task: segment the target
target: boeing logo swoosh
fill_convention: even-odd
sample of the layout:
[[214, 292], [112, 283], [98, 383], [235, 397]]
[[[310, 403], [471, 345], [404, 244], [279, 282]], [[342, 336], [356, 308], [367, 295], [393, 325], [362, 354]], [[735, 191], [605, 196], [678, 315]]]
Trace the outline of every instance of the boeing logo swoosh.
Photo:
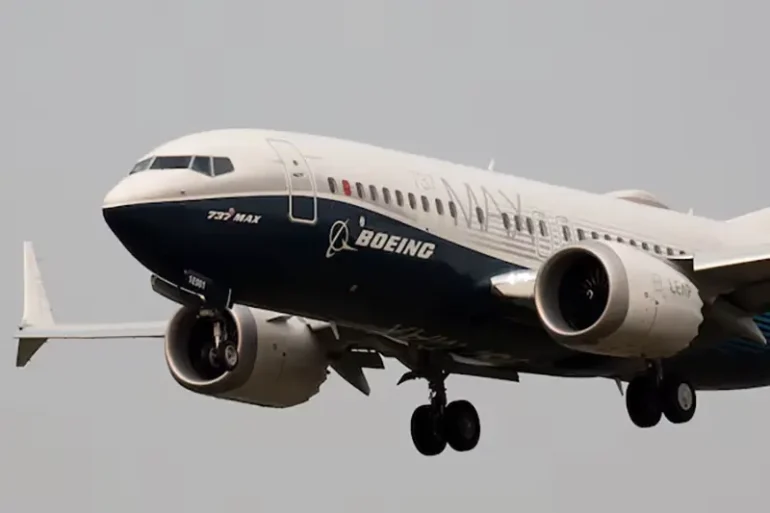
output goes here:
[[349, 243], [350, 233], [348, 226], [348, 220], [337, 220], [331, 227], [329, 233], [329, 245], [326, 252], [326, 258], [330, 258], [342, 251], [357, 251], [356, 248], [351, 247]]

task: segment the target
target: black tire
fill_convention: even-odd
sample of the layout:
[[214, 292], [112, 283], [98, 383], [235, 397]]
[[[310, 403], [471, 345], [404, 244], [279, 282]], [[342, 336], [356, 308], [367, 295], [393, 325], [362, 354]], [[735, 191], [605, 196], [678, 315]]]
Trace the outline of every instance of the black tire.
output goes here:
[[411, 435], [415, 448], [422, 454], [426, 456], [435, 456], [443, 452], [447, 443], [443, 435], [440, 417], [434, 408], [430, 405], [422, 405], [415, 409], [411, 418]]
[[446, 408], [442, 421], [445, 437], [447, 442], [455, 451], [462, 452], [470, 451], [476, 447], [480, 438], [480, 421], [476, 408], [468, 401], [464, 400], [452, 401]]
[[658, 424], [662, 417], [662, 406], [659, 396], [657, 384], [653, 378], [646, 376], [634, 378], [629, 384], [626, 391], [626, 405], [629, 417], [634, 424], [641, 428], [649, 428]]
[[218, 349], [214, 346], [212, 346], [206, 351], [206, 356], [208, 363], [212, 369], [220, 369], [221, 365], [221, 362]]
[[695, 389], [688, 382], [674, 378], [669, 379], [664, 379], [660, 391], [660, 400], [665, 417], [672, 423], [677, 424], [689, 422], [693, 417], [697, 406]]
[[238, 365], [239, 359], [238, 347], [234, 342], [226, 341], [221, 343], [219, 349], [219, 354], [221, 362], [225, 369], [232, 371]]

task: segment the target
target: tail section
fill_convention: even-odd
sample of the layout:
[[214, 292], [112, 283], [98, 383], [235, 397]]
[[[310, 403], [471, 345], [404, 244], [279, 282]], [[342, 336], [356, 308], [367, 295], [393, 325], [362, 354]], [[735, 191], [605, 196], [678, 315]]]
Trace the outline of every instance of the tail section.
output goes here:
[[166, 321], [112, 324], [56, 324], [43, 282], [33, 244], [27, 241], [24, 242], [23, 307], [22, 319], [14, 337], [19, 340], [16, 361], [16, 367], [24, 367], [49, 339], [102, 339], [161, 338], [165, 335]]

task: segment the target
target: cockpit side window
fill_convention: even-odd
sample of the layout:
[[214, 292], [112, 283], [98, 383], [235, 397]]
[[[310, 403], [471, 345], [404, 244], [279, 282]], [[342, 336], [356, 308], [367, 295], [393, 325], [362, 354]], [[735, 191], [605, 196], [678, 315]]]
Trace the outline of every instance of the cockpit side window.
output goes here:
[[230, 159], [225, 157], [213, 157], [213, 164], [214, 176], [222, 175], [230, 172], [234, 170], [234, 167]]
[[189, 168], [193, 156], [157, 156], [150, 166], [150, 169], [185, 169]]
[[193, 160], [191, 168], [193, 170], [209, 176], [212, 174], [211, 158], [206, 156], [196, 156]]
[[136, 163], [132, 169], [129, 174], [131, 174], [142, 171], [146, 170], [150, 167], [153, 157], [149, 157]]

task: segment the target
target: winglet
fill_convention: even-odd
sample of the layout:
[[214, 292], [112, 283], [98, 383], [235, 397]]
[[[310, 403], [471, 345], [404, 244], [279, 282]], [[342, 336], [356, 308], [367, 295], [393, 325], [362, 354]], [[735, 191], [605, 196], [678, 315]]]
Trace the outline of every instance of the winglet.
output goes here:
[[36, 326], [50, 326], [54, 324], [54, 319], [50, 305], [39, 268], [33, 245], [31, 241], [24, 241], [24, 305], [21, 327]]
[[32, 241], [25, 241], [23, 247], [24, 262], [23, 287], [24, 300], [22, 318], [17, 336], [19, 340], [17, 354], [16, 367], [24, 367], [48, 339], [37, 336], [24, 337], [24, 330], [28, 328], [54, 325], [54, 319], [48, 298], [43, 283]]

